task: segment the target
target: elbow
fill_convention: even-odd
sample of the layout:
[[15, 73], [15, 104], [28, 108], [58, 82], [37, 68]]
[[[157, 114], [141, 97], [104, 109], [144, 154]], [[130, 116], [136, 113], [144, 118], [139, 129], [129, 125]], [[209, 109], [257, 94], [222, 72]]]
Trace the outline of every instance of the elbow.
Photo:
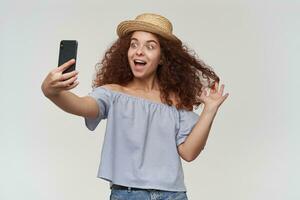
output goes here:
[[181, 158], [187, 162], [191, 162], [195, 160], [204, 148], [204, 145], [200, 150], [200, 152], [198, 148], [198, 150], [194, 150], [186, 149], [185, 143], [182, 144], [178, 146], [178, 151]]
[[190, 162], [194, 161], [197, 157], [198, 156], [192, 156], [188, 157], [184, 159], [186, 162]]
[[203, 149], [201, 149], [201, 151], [197, 153], [185, 156], [185, 158], [182, 158], [187, 162], [192, 162], [193, 161], [199, 156]]
[[196, 157], [195, 156], [185, 155], [186, 156], [181, 156], [181, 158], [187, 162], [193, 162], [191, 161], [195, 160]]
[[191, 162], [195, 159], [192, 158], [183, 159], [187, 162]]

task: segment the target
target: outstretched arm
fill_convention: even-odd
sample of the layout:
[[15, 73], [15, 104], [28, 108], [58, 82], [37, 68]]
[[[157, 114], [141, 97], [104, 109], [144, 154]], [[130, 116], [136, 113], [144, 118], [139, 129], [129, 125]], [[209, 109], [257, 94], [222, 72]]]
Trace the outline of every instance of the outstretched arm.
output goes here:
[[88, 96], [80, 97], [73, 93], [68, 90], [75, 88], [78, 84], [80, 83], [76, 81], [78, 73], [77, 71], [62, 74], [62, 72], [72, 65], [76, 61], [73, 59], [54, 69], [50, 72], [42, 83], [41, 88], [45, 96], [48, 98], [59, 107], [63, 110], [69, 113], [84, 117], [93, 118], [97, 117], [99, 110], [96, 101], [92, 98]]
[[200, 97], [204, 104], [204, 108], [200, 116], [198, 121], [189, 135], [186, 139], [185, 142], [178, 146], [178, 151], [181, 157], [186, 161], [190, 162], [197, 158], [197, 157], [204, 148], [211, 128], [212, 124], [217, 112], [219, 107], [225, 100], [228, 96], [228, 93], [223, 96], [224, 86], [223, 84], [219, 91], [218, 86], [217, 82], [212, 90], [211, 90], [209, 95], [207, 95], [207, 91], [204, 91]]

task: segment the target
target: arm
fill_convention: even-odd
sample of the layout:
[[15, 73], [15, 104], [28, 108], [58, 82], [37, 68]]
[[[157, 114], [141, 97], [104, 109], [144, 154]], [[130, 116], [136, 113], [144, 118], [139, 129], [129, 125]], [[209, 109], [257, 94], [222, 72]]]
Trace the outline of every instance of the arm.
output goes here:
[[69, 91], [62, 91], [59, 95], [51, 96], [48, 97], [50, 100], [63, 110], [69, 113], [80, 116], [85, 117], [92, 118], [96, 118], [98, 114], [99, 110], [98, 106], [96, 102], [93, 98], [88, 96], [80, 97], [73, 93]]
[[219, 84], [220, 83], [216, 82], [213, 89], [208, 93], [205, 89], [202, 93], [200, 97], [205, 106], [200, 116], [198, 121], [189, 135], [186, 139], [185, 142], [178, 146], [178, 151], [181, 157], [188, 162], [192, 161], [197, 158], [197, 157], [204, 148], [215, 116], [219, 107], [225, 100], [229, 95], [227, 92], [223, 97], [224, 83], [219, 90]]
[[45, 96], [48, 98], [59, 107], [66, 112], [80, 116], [86, 117], [93, 118], [97, 117], [99, 110], [97, 103], [93, 98], [88, 96], [80, 97], [69, 91], [67, 91], [74, 88], [80, 83], [76, 81], [78, 73], [77, 71], [62, 74], [64, 73], [62, 72], [72, 65], [76, 61], [73, 59], [52, 70], [47, 76], [43, 82], [41, 88]]
[[180, 155], [185, 161], [190, 162], [197, 158], [197, 157], [204, 148], [211, 128], [214, 119], [217, 112], [217, 110], [209, 110], [209, 111], [204, 108], [200, 116], [198, 121], [189, 135], [186, 139], [185, 142], [178, 146], [178, 150]]

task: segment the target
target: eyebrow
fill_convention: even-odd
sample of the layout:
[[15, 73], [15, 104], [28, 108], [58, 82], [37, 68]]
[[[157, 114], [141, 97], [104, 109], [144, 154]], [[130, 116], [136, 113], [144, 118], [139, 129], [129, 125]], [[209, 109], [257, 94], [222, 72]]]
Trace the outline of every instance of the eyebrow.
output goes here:
[[[158, 44], [158, 42], [154, 40], [147, 40], [146, 42], [148, 43], [153, 42], [157, 44]], [[135, 40], [138, 41], [138, 39], [133, 37], [132, 39], [131, 37], [131, 40]]]

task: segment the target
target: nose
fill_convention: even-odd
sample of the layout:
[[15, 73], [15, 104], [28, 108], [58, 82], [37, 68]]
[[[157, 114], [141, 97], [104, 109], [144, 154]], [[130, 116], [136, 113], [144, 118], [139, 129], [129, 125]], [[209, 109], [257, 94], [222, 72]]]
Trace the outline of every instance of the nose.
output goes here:
[[143, 55], [144, 51], [143, 53], [143, 46], [142, 45], [138, 47], [136, 51], [136, 54], [139, 55]]

